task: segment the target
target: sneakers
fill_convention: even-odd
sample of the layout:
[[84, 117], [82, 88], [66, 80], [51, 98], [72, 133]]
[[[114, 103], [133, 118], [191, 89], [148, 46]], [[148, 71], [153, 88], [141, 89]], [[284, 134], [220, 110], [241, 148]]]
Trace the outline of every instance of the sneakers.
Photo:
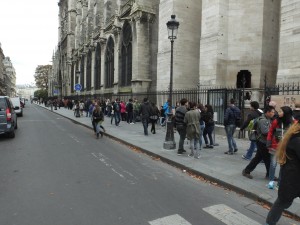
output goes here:
[[207, 145], [202, 148], [213, 148], [213, 145]]
[[231, 155], [233, 155], [233, 152], [229, 151], [225, 151], [227, 152], [224, 152], [224, 154]]
[[251, 161], [249, 160], [252, 160], [248, 158], [244, 155], [242, 155], [242, 158], [245, 160]]
[[131, 125], [135, 123], [131, 122], [130, 125], [131, 123]]
[[253, 177], [250, 173], [246, 173], [246, 172], [244, 169], [242, 172], [242, 175], [250, 179], [253, 179]]
[[191, 157], [194, 157], [194, 154], [192, 153], [187, 156]]

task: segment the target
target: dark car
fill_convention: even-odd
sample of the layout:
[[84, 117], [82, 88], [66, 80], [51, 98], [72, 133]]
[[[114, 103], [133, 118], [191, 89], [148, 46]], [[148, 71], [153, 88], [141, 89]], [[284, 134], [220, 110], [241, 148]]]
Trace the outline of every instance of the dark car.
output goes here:
[[9, 97], [7, 96], [0, 96], [0, 134], [4, 134], [8, 137], [13, 138], [15, 137], [15, 131], [18, 127], [17, 122], [17, 116], [15, 110], [17, 110], [20, 108], [18, 107], [14, 107]]

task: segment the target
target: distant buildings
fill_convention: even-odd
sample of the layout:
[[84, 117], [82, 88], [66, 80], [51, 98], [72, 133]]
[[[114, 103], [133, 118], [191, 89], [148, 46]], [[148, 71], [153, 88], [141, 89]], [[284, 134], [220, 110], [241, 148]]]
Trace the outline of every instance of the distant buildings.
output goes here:
[[9, 57], [5, 57], [1, 44], [0, 42], [0, 95], [4, 95], [11, 96], [11, 97], [16, 96], [16, 73], [12, 63]]

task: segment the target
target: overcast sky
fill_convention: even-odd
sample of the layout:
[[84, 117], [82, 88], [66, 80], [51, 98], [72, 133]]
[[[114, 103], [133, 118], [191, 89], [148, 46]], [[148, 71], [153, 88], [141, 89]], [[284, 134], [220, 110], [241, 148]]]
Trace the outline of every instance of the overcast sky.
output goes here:
[[16, 71], [17, 84], [29, 84], [34, 82], [34, 76], [35, 70], [38, 65], [46, 65], [51, 64], [53, 52], [58, 43], [58, 0], [1, 0], [0, 6], [1, 10], [0, 17], [0, 40], [3, 52], [5, 56], [10, 58]]

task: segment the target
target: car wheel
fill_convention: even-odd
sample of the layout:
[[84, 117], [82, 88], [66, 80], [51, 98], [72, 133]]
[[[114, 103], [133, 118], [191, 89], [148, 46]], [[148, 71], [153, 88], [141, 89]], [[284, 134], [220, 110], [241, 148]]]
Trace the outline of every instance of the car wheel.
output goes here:
[[12, 131], [8, 133], [7, 132], [7, 137], [10, 138], [14, 138], [15, 137], [15, 133], [16, 132]]

